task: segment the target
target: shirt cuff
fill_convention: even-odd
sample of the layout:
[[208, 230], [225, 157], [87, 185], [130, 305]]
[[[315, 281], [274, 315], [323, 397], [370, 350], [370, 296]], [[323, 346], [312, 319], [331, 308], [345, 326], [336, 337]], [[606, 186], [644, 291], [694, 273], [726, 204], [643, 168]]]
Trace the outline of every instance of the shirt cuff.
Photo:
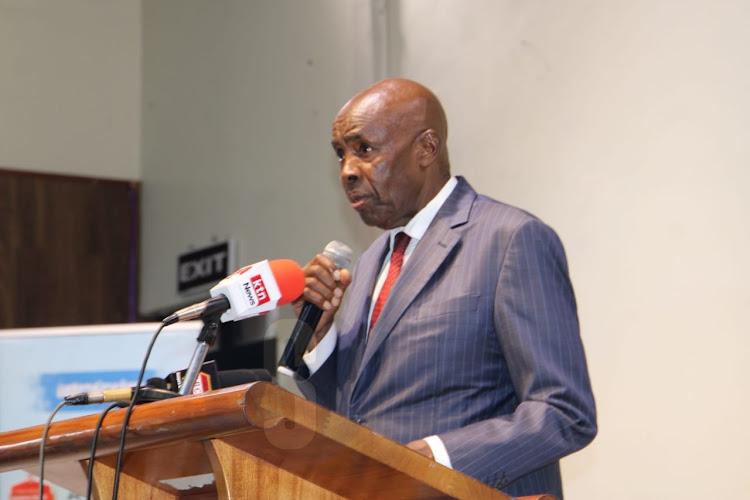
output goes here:
[[452, 469], [452, 465], [446, 448], [442, 440], [436, 435], [432, 435], [424, 438], [432, 452], [434, 460], [438, 463]]
[[312, 350], [305, 353], [302, 358], [308, 368], [310, 375], [314, 374], [325, 362], [332, 355], [337, 343], [337, 330], [335, 324], [333, 324], [327, 333], [319, 343]]

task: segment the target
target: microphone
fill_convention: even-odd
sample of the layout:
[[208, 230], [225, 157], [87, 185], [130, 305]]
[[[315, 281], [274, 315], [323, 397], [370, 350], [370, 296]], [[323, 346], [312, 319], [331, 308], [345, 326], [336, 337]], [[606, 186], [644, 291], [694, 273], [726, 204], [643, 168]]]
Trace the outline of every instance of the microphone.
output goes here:
[[[215, 360], [203, 362], [196, 374], [197, 375], [192, 386], [188, 388], [184, 386], [189, 368], [184, 369], [171, 372], [161, 381], [165, 388], [181, 394], [201, 394], [220, 387], [217, 380], [218, 367]], [[146, 385], [152, 385], [151, 383]]]
[[304, 290], [304, 273], [297, 263], [288, 259], [266, 260], [242, 268], [222, 280], [210, 290], [211, 298], [179, 310], [163, 319], [163, 324], [170, 325], [177, 322], [195, 319], [205, 315], [222, 313], [221, 322], [236, 321], [264, 314], [299, 297]]
[[[299, 369], [303, 362], [302, 357], [323, 313], [322, 309], [311, 303], [305, 302], [299, 317], [280, 360], [278, 370], [288, 375], [292, 375]], [[336, 241], [330, 241], [322, 253], [332, 261], [338, 270], [348, 267], [353, 253], [350, 247], [343, 243]]]
[[[214, 382], [217, 388], [223, 388], [260, 381], [273, 382], [273, 379], [268, 371], [264, 369], [238, 369], [222, 371], [216, 371], [215, 364], [208, 368], [208, 375]], [[135, 387], [125, 388], [83, 393], [65, 396], [64, 400], [67, 405], [83, 405], [98, 404], [110, 402], [118, 402], [127, 403], [132, 399]], [[179, 396], [178, 387], [174, 378], [178, 372], [172, 372], [166, 379], [156, 378], [149, 379], [147, 385], [140, 388], [137, 403], [153, 402]], [[215, 363], [212, 361], [204, 364], [204, 370], [209, 363]], [[212, 388], [205, 387], [204, 392]]]
[[[66, 405], [82, 405], [97, 404], [109, 402], [126, 402], [132, 399], [135, 389], [134, 387], [120, 389], [106, 390], [99, 392], [95, 392], [81, 393], [64, 397]], [[145, 386], [140, 388], [137, 402], [141, 403], [155, 401], [177, 397], [179, 394], [170, 390], [153, 387]]]

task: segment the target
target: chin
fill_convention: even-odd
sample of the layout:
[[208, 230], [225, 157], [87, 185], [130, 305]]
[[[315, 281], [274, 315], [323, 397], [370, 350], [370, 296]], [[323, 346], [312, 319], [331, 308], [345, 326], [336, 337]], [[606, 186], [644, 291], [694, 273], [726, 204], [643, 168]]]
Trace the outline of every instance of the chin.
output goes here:
[[377, 227], [381, 229], [389, 229], [388, 224], [381, 219], [377, 217], [372, 214], [361, 212], [359, 212], [359, 215], [364, 224], [371, 227]]
[[376, 219], [371, 218], [366, 215], [360, 214], [360, 217], [364, 224], [368, 226], [375, 227], [381, 227]]
[[389, 230], [406, 224], [411, 217], [401, 218], [394, 222], [394, 217], [392, 213], [388, 213], [373, 211], [358, 210], [357, 212], [361, 219], [366, 225], [379, 228], [383, 230]]

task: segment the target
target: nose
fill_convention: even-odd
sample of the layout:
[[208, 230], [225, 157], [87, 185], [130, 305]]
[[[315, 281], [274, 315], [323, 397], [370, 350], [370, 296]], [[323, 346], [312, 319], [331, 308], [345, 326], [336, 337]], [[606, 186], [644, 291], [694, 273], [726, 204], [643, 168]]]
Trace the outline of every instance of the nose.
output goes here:
[[340, 173], [341, 181], [345, 186], [350, 185], [356, 182], [360, 175], [360, 166], [358, 160], [347, 155], [341, 161], [341, 169]]

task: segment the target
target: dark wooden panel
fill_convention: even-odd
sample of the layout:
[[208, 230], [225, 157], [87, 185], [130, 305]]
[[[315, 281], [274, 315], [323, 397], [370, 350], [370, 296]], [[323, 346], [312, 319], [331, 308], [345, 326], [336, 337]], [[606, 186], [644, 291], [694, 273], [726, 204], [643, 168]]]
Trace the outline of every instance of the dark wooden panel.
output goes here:
[[131, 182], [20, 172], [0, 169], [0, 328], [110, 323], [134, 321], [136, 313], [139, 184]]

